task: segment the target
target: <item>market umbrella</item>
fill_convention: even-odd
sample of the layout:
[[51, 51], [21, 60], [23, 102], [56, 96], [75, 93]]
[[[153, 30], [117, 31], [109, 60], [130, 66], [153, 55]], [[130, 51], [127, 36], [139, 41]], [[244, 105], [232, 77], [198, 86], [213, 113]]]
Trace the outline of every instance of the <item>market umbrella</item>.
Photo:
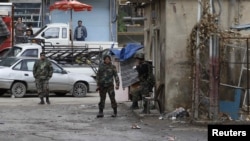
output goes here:
[[72, 26], [72, 11], [77, 11], [75, 12], [82, 11], [90, 11], [92, 10], [92, 6], [84, 3], [82, 3], [76, 0], [60, 0], [62, 1], [58, 1], [53, 4], [49, 6], [50, 11], [57, 10], [68, 11], [69, 9], [70, 13], [70, 21], [71, 35], [70, 33], [71, 37], [71, 47], [73, 47]]

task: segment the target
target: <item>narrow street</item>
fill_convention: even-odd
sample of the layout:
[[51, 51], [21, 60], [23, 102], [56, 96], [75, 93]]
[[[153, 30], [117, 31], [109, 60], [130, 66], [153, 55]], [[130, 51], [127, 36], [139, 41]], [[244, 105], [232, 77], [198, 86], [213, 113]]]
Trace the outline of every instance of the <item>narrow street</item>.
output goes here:
[[[136, 116], [132, 111], [128, 109], [127, 102], [119, 103], [118, 112], [118, 117], [114, 118], [110, 116], [113, 113], [108, 96], [106, 102], [106, 107], [104, 111], [105, 117], [98, 119], [96, 117], [98, 110], [97, 104], [99, 100], [98, 93], [93, 93], [88, 95], [88, 97], [80, 98], [70, 97], [55, 97], [51, 96], [51, 105], [38, 105], [39, 99], [35, 96], [27, 96], [23, 98], [12, 98], [5, 96], [0, 98], [0, 108], [1, 112], [0, 117], [0, 140], [3, 141], [79, 141], [100, 141], [98, 140], [121, 141], [207, 141], [207, 127], [197, 127], [190, 125], [184, 121], [159, 120], [158, 115], [154, 115], [141, 117]], [[141, 129], [131, 129], [132, 124], [138, 125]]]

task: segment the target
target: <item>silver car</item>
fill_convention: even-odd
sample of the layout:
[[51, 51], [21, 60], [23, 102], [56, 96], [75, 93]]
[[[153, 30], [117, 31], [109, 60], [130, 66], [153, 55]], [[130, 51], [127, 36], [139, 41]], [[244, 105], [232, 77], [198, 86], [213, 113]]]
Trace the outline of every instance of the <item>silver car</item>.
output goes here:
[[[37, 58], [14, 58], [10, 57], [3, 59], [0, 63], [0, 95], [4, 94], [6, 91], [10, 90], [11, 94], [18, 98], [23, 97], [26, 93], [31, 92], [36, 92], [36, 88], [35, 81], [32, 70], [33, 70], [33, 66]], [[76, 97], [82, 97], [86, 96], [87, 92], [96, 91], [97, 85], [95, 79], [88, 75], [75, 73], [64, 70], [60, 65], [53, 61], [51, 61], [54, 70], [53, 75], [49, 82], [50, 92], [54, 92], [57, 95], [61, 96], [69, 93]]]

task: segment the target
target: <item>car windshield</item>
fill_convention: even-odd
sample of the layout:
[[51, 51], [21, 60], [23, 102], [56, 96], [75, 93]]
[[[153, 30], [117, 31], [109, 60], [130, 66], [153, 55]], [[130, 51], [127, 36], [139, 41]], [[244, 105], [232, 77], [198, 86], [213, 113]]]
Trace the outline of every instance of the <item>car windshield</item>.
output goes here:
[[46, 28], [47, 28], [46, 24], [45, 26], [41, 28], [35, 33], [34, 33], [33, 37], [35, 37], [39, 34]]
[[15, 46], [13, 46], [5, 55], [4, 57], [13, 57], [17, 56], [18, 53], [22, 51], [22, 48]]
[[10, 67], [11, 66], [20, 59], [16, 58], [5, 58], [0, 61], [0, 66]]

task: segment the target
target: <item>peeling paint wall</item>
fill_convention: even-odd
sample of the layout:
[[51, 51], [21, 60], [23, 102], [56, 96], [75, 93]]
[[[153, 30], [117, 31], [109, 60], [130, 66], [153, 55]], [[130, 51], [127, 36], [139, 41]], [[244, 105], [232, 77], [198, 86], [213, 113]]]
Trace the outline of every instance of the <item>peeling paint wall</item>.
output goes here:
[[[161, 83], [165, 83], [165, 90], [164, 94], [165, 106], [165, 111], [167, 112], [179, 107], [191, 108], [192, 102], [192, 74], [192, 62], [190, 62], [187, 56], [187, 45], [188, 39], [193, 28], [197, 22], [198, 0], [154, 0], [145, 7], [145, 14], [147, 19], [145, 22], [145, 28], [144, 33], [146, 49], [146, 58], [153, 60], [155, 67], [155, 72], [158, 86]], [[250, 5], [250, 1], [244, 0], [240, 1], [232, 0], [222, 0], [221, 11], [219, 9], [219, 5], [215, 5], [217, 13], [221, 12], [220, 25], [222, 30], [227, 30], [229, 27], [238, 23], [243, 24], [250, 23], [248, 15], [249, 15], [250, 9], [246, 7]], [[157, 18], [154, 20], [151, 18]]]
[[168, 112], [174, 109], [179, 107], [190, 108], [191, 104], [192, 92], [192, 80], [190, 79], [191, 73], [191, 65], [187, 58], [187, 40], [191, 31], [192, 27], [196, 24], [197, 20], [197, 4], [191, 1], [174, 0], [176, 1], [168, 1], [166, 4], [166, 38], [166, 42], [165, 55], [166, 53], [165, 64], [166, 67], [165, 72], [166, 75], [165, 80], [165, 85], [166, 103], [165, 107]]

